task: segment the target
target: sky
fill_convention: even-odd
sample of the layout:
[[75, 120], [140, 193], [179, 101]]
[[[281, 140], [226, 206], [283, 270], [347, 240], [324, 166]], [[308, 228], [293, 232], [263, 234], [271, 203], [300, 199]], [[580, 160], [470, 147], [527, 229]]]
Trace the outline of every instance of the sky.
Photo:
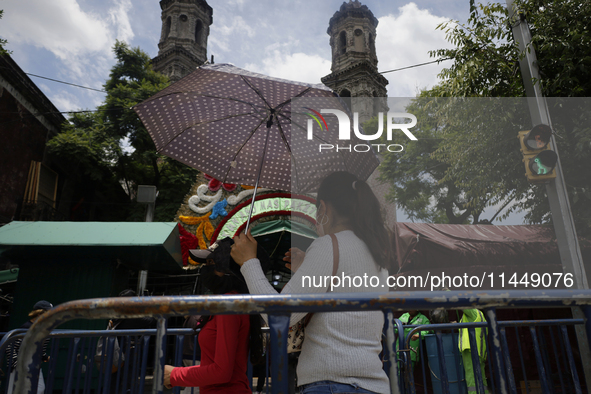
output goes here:
[[[11, 0], [0, 3], [5, 15], [0, 22], [0, 37], [8, 40], [7, 48], [13, 58], [25, 72], [101, 90], [115, 61], [112, 51], [115, 40], [125, 41], [133, 47], [139, 47], [153, 58], [157, 56], [162, 24], [159, 0]], [[331, 53], [327, 31], [329, 20], [342, 4], [344, 0], [207, 0], [213, 10], [213, 21], [208, 39], [208, 59], [213, 55], [216, 63], [231, 63], [239, 67], [277, 77], [312, 83], [320, 83], [320, 78], [330, 73]], [[452, 21], [466, 22], [469, 10], [469, 0], [361, 0], [362, 4], [367, 5], [379, 22], [376, 37], [376, 50], [378, 58], [378, 70], [382, 72], [432, 61], [428, 51], [452, 46], [446, 40], [444, 31], [436, 29], [439, 24]], [[82, 109], [92, 109], [101, 104], [105, 97], [103, 93], [62, 84], [30, 76], [60, 111], [74, 111]], [[388, 97], [414, 97], [419, 90], [431, 87], [437, 83], [437, 75], [447, 63], [443, 62], [384, 74], [388, 81]], [[522, 224], [521, 215], [514, 215], [501, 224]], [[399, 220], [404, 221], [404, 213], [398, 212]]]

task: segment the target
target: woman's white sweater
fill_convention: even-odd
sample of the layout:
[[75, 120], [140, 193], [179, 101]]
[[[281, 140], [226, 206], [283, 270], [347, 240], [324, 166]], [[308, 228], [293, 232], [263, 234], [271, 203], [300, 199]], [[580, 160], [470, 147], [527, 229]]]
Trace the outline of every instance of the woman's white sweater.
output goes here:
[[[365, 389], [378, 393], [390, 393], [389, 382], [386, 374], [383, 370], [379, 355], [382, 350], [381, 342], [384, 317], [382, 312], [343, 312], [315, 313], [305, 331], [305, 337], [297, 368], [298, 386], [320, 381], [329, 380], [349, 384], [355, 384]], [[381, 269], [377, 266], [366, 244], [350, 230], [337, 233], [340, 254], [338, 271], [336, 275], [341, 281], [341, 286], [333, 289], [334, 293], [368, 292], [387, 292], [387, 270]], [[323, 236], [315, 240], [307, 250], [305, 259], [301, 266], [282, 290], [281, 294], [298, 294], [325, 293], [330, 290], [331, 280], [325, 282], [324, 278], [332, 276], [333, 262], [333, 248], [330, 236]], [[252, 259], [245, 262], [241, 269], [251, 294], [277, 294], [265, 276], [257, 259]], [[290, 326], [306, 315], [300, 313], [291, 315]], [[377, 287], [370, 286], [370, 280], [373, 276], [380, 279]], [[372, 284], [376, 285], [377, 279], [373, 279]]]

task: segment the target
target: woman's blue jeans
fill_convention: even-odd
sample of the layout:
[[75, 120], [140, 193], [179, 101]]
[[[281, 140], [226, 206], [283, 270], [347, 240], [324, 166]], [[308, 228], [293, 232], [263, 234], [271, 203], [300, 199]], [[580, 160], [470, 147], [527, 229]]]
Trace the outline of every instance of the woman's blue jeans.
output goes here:
[[299, 387], [299, 393], [302, 394], [348, 394], [378, 394], [371, 391], [362, 388], [354, 384], [346, 384], [330, 381], [320, 381], [305, 385]]

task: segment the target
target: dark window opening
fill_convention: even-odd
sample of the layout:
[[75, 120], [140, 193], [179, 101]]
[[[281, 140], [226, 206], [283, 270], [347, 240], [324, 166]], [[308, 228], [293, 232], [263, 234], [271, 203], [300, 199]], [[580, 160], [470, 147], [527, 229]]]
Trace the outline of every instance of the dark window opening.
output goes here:
[[375, 43], [373, 35], [370, 32], [369, 37], [369, 44], [371, 53], [375, 55]]
[[170, 34], [171, 26], [171, 18], [170, 16], [166, 19], [165, 23], [164, 34], [164, 39], [168, 38], [169, 34]]
[[351, 99], [351, 94], [349, 90], [345, 89], [343, 89], [339, 94], [339, 95], [347, 106], [349, 110], [350, 112], [351, 110], [351, 104], [352, 106]]
[[201, 44], [203, 28], [203, 22], [202, 24], [201, 20], [197, 20], [196, 24], [195, 33], [195, 43], [200, 44]]
[[345, 54], [346, 50], [346, 35], [345, 31], [344, 31], [340, 33], [339, 38], [339, 53], [341, 54]]

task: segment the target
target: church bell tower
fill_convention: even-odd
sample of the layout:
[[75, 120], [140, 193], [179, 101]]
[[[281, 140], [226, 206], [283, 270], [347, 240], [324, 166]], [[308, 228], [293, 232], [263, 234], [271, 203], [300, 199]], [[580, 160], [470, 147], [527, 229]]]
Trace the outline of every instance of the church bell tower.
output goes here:
[[387, 112], [387, 93], [386, 86], [388, 82], [384, 76], [378, 73], [375, 43], [378, 21], [366, 5], [362, 5], [358, 0], [345, 2], [330, 20], [327, 33], [330, 37], [330, 44], [332, 51], [332, 62], [331, 73], [321, 79], [324, 84], [332, 89], [344, 98], [353, 97], [374, 97], [374, 100], [363, 100], [359, 108], [353, 108], [353, 112], [359, 112], [361, 122], [368, 120], [379, 112]]
[[212, 19], [213, 9], [208, 4], [206, 0], [160, 0], [162, 27], [161, 37], [158, 45], [159, 49], [158, 56], [151, 60], [154, 70], [162, 73], [168, 76], [172, 82], [179, 80], [207, 61], [207, 40]]

